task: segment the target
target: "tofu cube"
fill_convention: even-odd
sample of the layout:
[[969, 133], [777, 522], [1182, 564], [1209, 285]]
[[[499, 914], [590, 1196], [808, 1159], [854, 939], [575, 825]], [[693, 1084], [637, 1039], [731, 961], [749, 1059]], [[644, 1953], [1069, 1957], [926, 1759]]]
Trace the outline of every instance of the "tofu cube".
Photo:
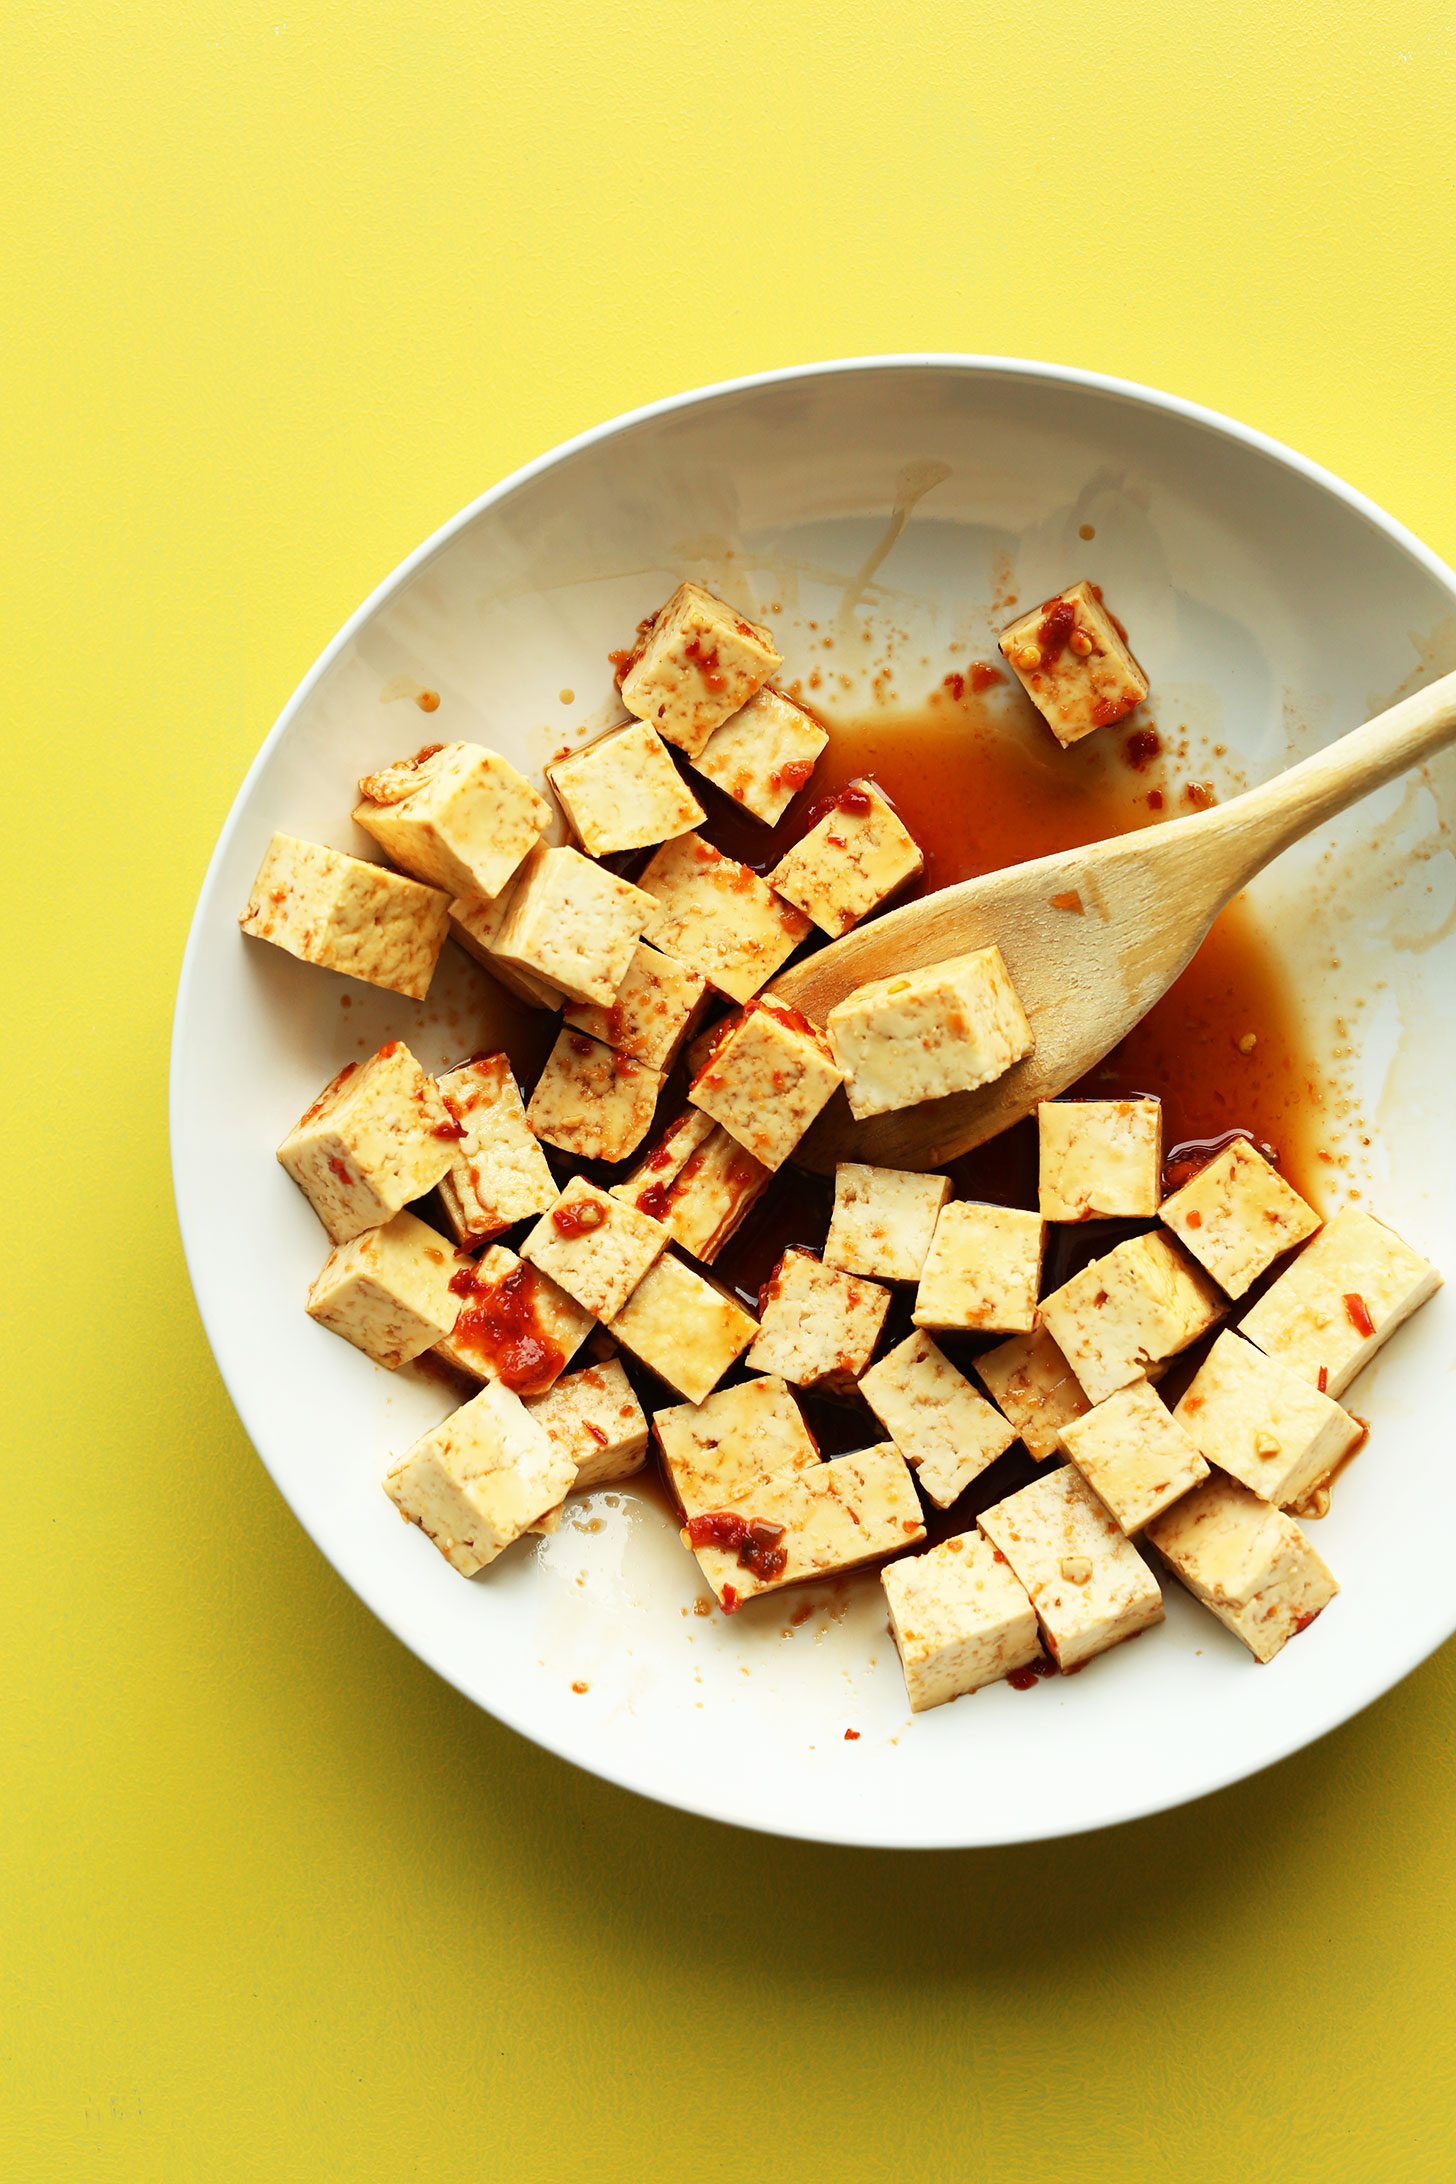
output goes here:
[[1390, 1229], [1365, 1211], [1347, 1206], [1265, 1292], [1242, 1321], [1242, 1333], [1304, 1381], [1337, 1398], [1401, 1324], [1441, 1286], [1442, 1275]]
[[531, 1417], [518, 1396], [492, 1382], [415, 1444], [385, 1478], [384, 1488], [404, 1516], [422, 1529], [456, 1570], [467, 1577], [486, 1565], [562, 1500], [573, 1479], [572, 1459], [555, 1448], [541, 1425]]
[[751, 814], [771, 827], [779, 822], [792, 799], [809, 781], [817, 759], [829, 740], [826, 732], [806, 709], [777, 690], [763, 687], [739, 710], [714, 731], [693, 763], [696, 770]]
[[980, 1516], [978, 1527], [994, 1549], [1000, 1552], [1031, 1598], [1049, 1651], [1064, 1673], [1164, 1619], [1161, 1591], [1142, 1557], [1073, 1465], [1045, 1473]]
[[496, 898], [469, 896], [454, 899], [450, 905], [450, 936], [502, 986], [529, 1006], [553, 1011], [561, 1008], [567, 996], [549, 981], [504, 961], [498, 954], [496, 945], [510, 908], [517, 882], [512, 880]]
[[1040, 1463], [1059, 1449], [1061, 1426], [1085, 1414], [1091, 1406], [1060, 1348], [1043, 1327], [1037, 1326], [1030, 1333], [1016, 1335], [974, 1359], [972, 1368], [1019, 1436], [1029, 1455]]
[[1145, 1379], [1120, 1390], [1061, 1430], [1063, 1450], [1129, 1537], [1209, 1475], [1208, 1467], [1193, 1440]]
[[900, 1452], [890, 1443], [801, 1469], [783, 1470], [758, 1480], [727, 1505], [690, 1518], [683, 1534], [721, 1606], [730, 1614], [751, 1597], [793, 1584], [826, 1578], [905, 1549], [926, 1536], [913, 1480]]
[[278, 833], [270, 841], [239, 922], [244, 934], [270, 942], [302, 960], [418, 1000], [426, 996], [448, 928], [449, 897], [432, 888], [335, 850]]
[[567, 1025], [614, 1048], [619, 1053], [665, 1074], [672, 1068], [705, 1003], [707, 990], [704, 979], [645, 943], [637, 943], [624, 979], [609, 1006], [570, 1003], [563, 1014]]
[[771, 1174], [705, 1113], [689, 1107], [624, 1183], [612, 1186], [612, 1194], [663, 1224], [674, 1243], [705, 1264], [711, 1264], [766, 1188]]
[[745, 705], [782, 663], [770, 633], [698, 585], [684, 581], [654, 617], [640, 652], [621, 680], [620, 691], [625, 707], [693, 758], [700, 756], [714, 730]]
[[1015, 1428], [971, 1386], [927, 1334], [918, 1331], [863, 1374], [859, 1390], [916, 1475], [920, 1488], [939, 1508], [947, 1508], [1016, 1438]]
[[1034, 1661], [1042, 1652], [1038, 1622], [1028, 1594], [1005, 1562], [978, 1532], [969, 1532], [949, 1539], [922, 1554], [904, 1557], [884, 1567], [880, 1578], [887, 1597], [891, 1633], [899, 1653], [912, 1712], [919, 1713], [979, 1689]]
[[604, 1324], [614, 1318], [667, 1244], [667, 1232], [659, 1223], [578, 1176], [567, 1185], [555, 1206], [536, 1224], [522, 1246], [522, 1257], [552, 1278], [576, 1302]]
[[431, 1348], [451, 1331], [460, 1306], [450, 1286], [457, 1264], [453, 1249], [439, 1233], [406, 1211], [388, 1223], [335, 1246], [308, 1292], [307, 1314], [391, 1372]]
[[491, 952], [506, 967], [546, 981], [573, 1000], [610, 1006], [627, 974], [635, 946], [655, 914], [654, 905], [643, 893], [571, 848], [538, 845], [530, 853], [512, 889], [510, 903]]
[[1077, 1223], [1094, 1218], [1155, 1217], [1160, 1203], [1163, 1147], [1161, 1102], [1155, 1098], [1099, 1101], [1064, 1100], [1041, 1102], [1038, 1108], [1039, 1152], [1039, 1207], [1044, 1220]]
[[852, 1163], [841, 1163], [836, 1166], [834, 1207], [823, 1254], [825, 1266], [888, 1281], [919, 1282], [940, 1214], [950, 1196], [949, 1178]]
[[990, 1083], [1033, 1050], [1034, 1038], [997, 947], [993, 946], [859, 987], [829, 1011], [826, 1027], [837, 1063], [845, 1075], [848, 1101], [856, 1119], [863, 1119]]
[[535, 1137], [581, 1158], [615, 1162], [627, 1158], [641, 1144], [651, 1126], [664, 1080], [663, 1074], [578, 1031], [564, 1028], [558, 1035], [525, 1112]]
[[616, 1482], [640, 1471], [646, 1462], [649, 1434], [648, 1423], [620, 1363], [615, 1358], [587, 1367], [558, 1381], [549, 1393], [526, 1403], [531, 1417], [544, 1429], [558, 1454], [569, 1458], [575, 1468], [573, 1488], [583, 1490]]
[[454, 896], [499, 894], [553, 818], [551, 806], [505, 758], [476, 744], [457, 743], [425, 747], [414, 759], [403, 760], [361, 779], [354, 819], [406, 873]]
[[633, 720], [582, 751], [547, 768], [546, 773], [583, 848], [595, 858], [662, 843], [700, 825], [706, 814], [684, 781], [661, 739], [645, 721]]
[[891, 804], [871, 780], [854, 781], [839, 793], [832, 808], [780, 861], [768, 878], [776, 890], [810, 916], [815, 924], [832, 937], [840, 937], [924, 868], [923, 855]]
[[1169, 1568], [1261, 1662], [1269, 1661], [1319, 1614], [1340, 1588], [1293, 1518], [1271, 1506], [1238, 1481], [1214, 1472], [1207, 1481], [1151, 1524], [1147, 1536]]
[[1295, 1504], [1339, 1465], [1363, 1437], [1366, 1428], [1330, 1398], [1233, 1331], [1222, 1331], [1173, 1414], [1209, 1462], [1232, 1476], [1264, 1500], [1280, 1506]]
[[497, 1382], [526, 1399], [547, 1393], [595, 1326], [595, 1318], [546, 1275], [521, 1261], [508, 1247], [491, 1245], [475, 1262], [458, 1263], [450, 1286], [461, 1304], [452, 1329], [435, 1347], [435, 1356], [477, 1381]]
[[671, 1484], [686, 1517], [728, 1505], [764, 1476], [818, 1465], [820, 1453], [785, 1382], [779, 1376], [764, 1376], [714, 1392], [701, 1405], [689, 1403], [654, 1413], [653, 1426]]
[[760, 1329], [746, 1360], [753, 1370], [780, 1375], [794, 1385], [847, 1393], [868, 1364], [891, 1301], [891, 1293], [875, 1283], [826, 1268], [814, 1254], [792, 1248], [783, 1254], [762, 1293]]
[[1040, 1321], [1061, 1349], [1087, 1396], [1096, 1404], [1149, 1373], [1149, 1368], [1181, 1352], [1218, 1322], [1226, 1307], [1217, 1287], [1168, 1236], [1156, 1231], [1125, 1241], [1078, 1273], [1040, 1304]]
[[953, 1201], [942, 1208], [921, 1275], [912, 1317], [916, 1327], [1015, 1333], [1030, 1331], [1036, 1320], [1045, 1227], [1039, 1215], [1028, 1211], [971, 1201]]
[[1149, 680], [1128, 647], [1125, 631], [1105, 606], [1100, 587], [1084, 579], [1011, 623], [999, 637], [999, 649], [1064, 748], [1099, 728], [1120, 721], [1148, 696]]
[[842, 1080], [824, 1033], [800, 1012], [766, 997], [749, 1003], [739, 1021], [716, 1046], [704, 1071], [692, 1082], [688, 1100], [718, 1122], [764, 1167], [775, 1172], [791, 1153]]
[[1160, 1218], [1231, 1297], [1240, 1298], [1277, 1257], [1305, 1240], [1321, 1226], [1320, 1217], [1246, 1139], [1237, 1137], [1161, 1205]]
[[278, 1148], [276, 1158], [307, 1197], [333, 1242], [343, 1242], [391, 1219], [405, 1205], [424, 1196], [443, 1177], [457, 1155], [457, 1127], [434, 1082], [403, 1042], [390, 1041], [365, 1064], [347, 1064], [317, 1097]]
[[656, 904], [646, 935], [660, 949], [702, 976], [708, 984], [740, 1004], [746, 1003], [781, 967], [810, 929], [809, 920], [745, 866], [723, 856], [697, 834], [687, 834], [659, 849], [640, 878], [640, 889]]
[[481, 1054], [437, 1081], [448, 1114], [461, 1134], [453, 1145], [451, 1165], [439, 1183], [440, 1199], [458, 1244], [485, 1242], [521, 1220], [540, 1213], [552, 1206], [559, 1192], [537, 1138], [527, 1124], [526, 1111], [506, 1054]]
[[609, 1324], [609, 1332], [643, 1364], [689, 1402], [702, 1403], [757, 1334], [757, 1322], [726, 1293], [668, 1252], [655, 1261]]

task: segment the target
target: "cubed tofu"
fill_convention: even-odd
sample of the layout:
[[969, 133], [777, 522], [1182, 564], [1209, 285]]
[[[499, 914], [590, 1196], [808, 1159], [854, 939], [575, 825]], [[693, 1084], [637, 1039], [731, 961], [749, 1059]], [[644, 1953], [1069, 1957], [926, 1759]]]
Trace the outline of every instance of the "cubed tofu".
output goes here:
[[655, 1262], [608, 1325], [611, 1335], [688, 1402], [702, 1404], [757, 1334], [757, 1323], [732, 1297], [668, 1252]]
[[569, 1458], [576, 1469], [572, 1485], [578, 1491], [609, 1484], [639, 1472], [646, 1462], [649, 1436], [648, 1422], [619, 1362], [614, 1358], [565, 1376], [545, 1395], [528, 1402], [527, 1409], [534, 1420], [543, 1427], [558, 1453]]
[[513, 886], [509, 906], [491, 952], [503, 966], [549, 982], [573, 1000], [610, 1006], [627, 974], [637, 942], [656, 913], [654, 904], [639, 890], [571, 848], [539, 845], [530, 853]]
[[706, 1580], [727, 1613], [760, 1593], [831, 1576], [900, 1551], [924, 1538], [925, 1529], [911, 1473], [894, 1444], [885, 1444], [823, 1463], [761, 1477], [725, 1506], [690, 1519], [683, 1538], [693, 1548]]
[[979, 1529], [1029, 1593], [1048, 1649], [1064, 1673], [1164, 1619], [1161, 1591], [1142, 1557], [1074, 1466], [1066, 1465], [1042, 1475], [980, 1516]]
[[705, 1003], [707, 991], [705, 979], [645, 943], [637, 943], [623, 981], [609, 1006], [571, 1003], [564, 1012], [565, 1024], [664, 1074], [672, 1068]]
[[827, 733], [806, 709], [774, 689], [762, 688], [748, 703], [716, 729], [693, 762], [697, 771], [766, 825], [778, 824], [793, 797], [808, 783], [818, 757], [828, 742]]
[[605, 1323], [615, 1317], [669, 1241], [663, 1225], [577, 1176], [565, 1187], [556, 1205], [536, 1224], [522, 1246], [522, 1257], [545, 1273], [595, 1318]]
[[663, 1074], [578, 1031], [564, 1028], [558, 1035], [526, 1110], [527, 1122], [537, 1138], [580, 1158], [615, 1162], [625, 1159], [639, 1147], [651, 1126], [664, 1080]]
[[1365, 1427], [1330, 1398], [1230, 1329], [1220, 1335], [1173, 1413], [1205, 1458], [1265, 1500], [1282, 1507], [1297, 1503], [1344, 1460], [1365, 1435]]
[[332, 849], [278, 833], [272, 837], [239, 920], [243, 933], [273, 943], [299, 959], [418, 1000], [426, 996], [449, 925], [449, 896], [416, 881]]
[[785, 854], [769, 876], [770, 884], [832, 937], [841, 936], [923, 869], [924, 856], [889, 801], [870, 780], [858, 780], [842, 789], [829, 812]]
[[700, 756], [714, 731], [747, 703], [782, 663], [770, 633], [698, 585], [684, 581], [654, 618], [638, 656], [621, 681], [621, 697], [627, 709], [693, 758]]
[[1042, 1102], [1037, 1109], [1039, 1137], [1039, 1208], [1044, 1220], [1076, 1223], [1093, 1218], [1154, 1217], [1159, 1210], [1163, 1144], [1161, 1102], [1154, 1098], [1097, 1101], [1065, 1100]]
[[688, 788], [661, 739], [645, 721], [634, 720], [569, 758], [547, 767], [546, 773], [583, 848], [595, 858], [661, 843], [699, 826], [706, 813]]
[[948, 1178], [853, 1163], [836, 1165], [834, 1207], [823, 1254], [825, 1266], [886, 1281], [919, 1282], [941, 1212], [952, 1188]]
[[856, 1119], [863, 1119], [990, 1083], [1033, 1050], [1033, 1035], [998, 949], [993, 946], [859, 987], [829, 1011], [826, 1026], [837, 1063], [845, 1075], [848, 1101]]
[[558, 986], [503, 960], [495, 947], [510, 908], [516, 885], [515, 879], [495, 898], [468, 896], [455, 899], [450, 904], [450, 936], [501, 985], [529, 1006], [552, 1011], [560, 1009], [567, 998]]
[[462, 1134], [452, 1147], [451, 1165], [439, 1184], [440, 1199], [457, 1241], [462, 1244], [488, 1241], [520, 1220], [539, 1214], [553, 1205], [559, 1192], [537, 1138], [528, 1125], [526, 1112], [506, 1054], [481, 1054], [437, 1081], [448, 1114]]
[[457, 1265], [454, 1250], [438, 1232], [406, 1211], [389, 1222], [335, 1246], [308, 1292], [307, 1314], [392, 1372], [448, 1336], [459, 1311], [459, 1300], [449, 1287]]
[[953, 1201], [942, 1207], [921, 1275], [912, 1316], [917, 1328], [1015, 1333], [1030, 1331], [1036, 1320], [1045, 1227], [1038, 1213], [972, 1201]]
[[423, 1197], [445, 1175], [457, 1153], [456, 1125], [434, 1082], [403, 1042], [390, 1041], [366, 1063], [346, 1065], [308, 1108], [277, 1150], [277, 1159], [306, 1196], [333, 1242], [343, 1242], [391, 1219], [405, 1205]]
[[426, 747], [415, 758], [398, 762], [358, 781], [361, 800], [352, 817], [404, 871], [452, 896], [499, 894], [553, 818], [551, 806], [504, 757], [475, 744], [457, 743]]
[[612, 1194], [662, 1223], [674, 1243], [705, 1264], [711, 1264], [766, 1188], [771, 1174], [705, 1113], [690, 1107], [675, 1121], [654, 1148], [623, 1183], [612, 1186]]
[[435, 1354], [452, 1367], [476, 1380], [497, 1382], [527, 1399], [547, 1393], [596, 1325], [595, 1318], [552, 1280], [504, 1246], [493, 1245], [473, 1261], [460, 1261], [451, 1283], [461, 1307], [449, 1335], [435, 1345]]
[[518, 1397], [492, 1382], [415, 1444], [385, 1478], [384, 1488], [405, 1517], [419, 1526], [456, 1570], [467, 1577], [486, 1565], [560, 1502], [573, 1481], [572, 1458], [558, 1450]]
[[1261, 1662], [1267, 1662], [1320, 1613], [1340, 1588], [1294, 1519], [1258, 1497], [1238, 1481], [1216, 1472], [1203, 1484], [1151, 1524], [1146, 1535], [1169, 1568]]
[[668, 1474], [685, 1517], [728, 1505], [763, 1476], [818, 1465], [820, 1453], [785, 1382], [776, 1375], [747, 1380], [711, 1394], [701, 1405], [688, 1403], [654, 1413], [652, 1423]]
[[1196, 1445], [1146, 1379], [1122, 1389], [1061, 1429], [1061, 1447], [1129, 1537], [1209, 1475], [1208, 1467]]
[[1245, 1138], [1236, 1138], [1160, 1206], [1160, 1218], [1231, 1297], [1240, 1298], [1277, 1257], [1305, 1240], [1321, 1226], [1320, 1217]]
[[812, 1253], [792, 1248], [783, 1254], [762, 1293], [760, 1330], [746, 1362], [756, 1371], [778, 1374], [795, 1385], [848, 1393], [870, 1360], [891, 1301], [891, 1292], [873, 1282], [829, 1269]]
[[1005, 1561], [978, 1532], [952, 1537], [922, 1554], [904, 1557], [884, 1567], [880, 1578], [888, 1601], [891, 1634], [900, 1656], [912, 1712], [921, 1712], [979, 1689], [1038, 1659], [1042, 1651], [1038, 1622], [1028, 1594]]
[[1441, 1286], [1442, 1275], [1384, 1224], [1359, 1208], [1346, 1207], [1265, 1292], [1242, 1321], [1242, 1333], [1304, 1381], [1337, 1398], [1401, 1324]]
[[1125, 1241], [1090, 1264], [1040, 1303], [1040, 1320], [1060, 1348], [1089, 1399], [1095, 1404], [1147, 1374], [1150, 1367], [1180, 1353], [1217, 1323], [1226, 1308], [1219, 1290], [1170, 1237], [1155, 1231]]
[[696, 972], [718, 991], [744, 1004], [779, 970], [810, 929], [810, 921], [744, 865], [723, 856], [697, 834], [687, 834], [659, 849], [640, 878], [640, 888], [656, 905], [646, 936], [664, 952]]
[[860, 1378], [860, 1392], [916, 1474], [920, 1488], [939, 1508], [947, 1508], [1017, 1437], [1011, 1423], [979, 1394], [924, 1332], [916, 1332], [872, 1367]]
[[802, 1013], [767, 997], [749, 1003], [738, 1023], [715, 1048], [705, 1070], [692, 1082], [688, 1100], [716, 1120], [763, 1166], [775, 1172], [788, 1157], [842, 1080], [824, 1033]]
[[1011, 623], [1000, 635], [999, 648], [1060, 743], [1066, 747], [1097, 729], [1120, 721], [1148, 696], [1149, 681], [1127, 645], [1126, 634], [1105, 606], [1100, 587], [1084, 579]]
[[974, 1359], [972, 1368], [1015, 1430], [1032, 1458], [1040, 1463], [1059, 1450], [1061, 1426], [1085, 1414], [1091, 1406], [1059, 1346], [1040, 1325], [1027, 1334], [1016, 1335]]

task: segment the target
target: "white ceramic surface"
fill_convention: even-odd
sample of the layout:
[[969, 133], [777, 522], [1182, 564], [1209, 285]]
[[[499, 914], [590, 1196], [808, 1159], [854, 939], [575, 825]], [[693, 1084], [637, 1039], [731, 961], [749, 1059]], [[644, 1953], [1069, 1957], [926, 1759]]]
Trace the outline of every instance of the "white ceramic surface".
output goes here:
[[[1348, 1399], [1375, 1431], [1313, 1536], [1345, 1587], [1328, 1613], [1265, 1669], [1168, 1581], [1167, 1625], [1078, 1675], [1020, 1695], [1000, 1686], [912, 1722], [875, 1587], [832, 1595], [787, 1639], [782, 1611], [695, 1617], [696, 1573], [659, 1509], [623, 1489], [587, 1497], [555, 1537], [514, 1550], [475, 1581], [461, 1581], [379, 1491], [386, 1462], [449, 1407], [440, 1386], [409, 1373], [392, 1378], [305, 1319], [302, 1298], [325, 1250], [314, 1216], [271, 1157], [285, 1129], [337, 1066], [397, 1034], [436, 1064], [488, 1037], [481, 978], [449, 949], [430, 1001], [418, 1009], [241, 939], [235, 919], [274, 827], [368, 854], [348, 818], [353, 778], [431, 735], [480, 739], [536, 771], [555, 746], [617, 716], [604, 655], [688, 572], [774, 621], [791, 671], [809, 619], [871, 626], [833, 662], [858, 661], [847, 710], [888, 651], [909, 695], [935, 686], [952, 638], [985, 655], [997, 586], [1036, 598], [1076, 573], [1103, 579], [1131, 628], [1166, 720], [1187, 721], [1196, 759], [1226, 788], [1263, 778], [1423, 678], [1456, 665], [1456, 577], [1388, 517], [1322, 471], [1246, 429], [1163, 395], [1085, 374], [995, 359], [917, 356], [805, 368], [693, 393], [602, 426], [499, 484], [418, 550], [361, 608], [303, 681], [249, 771], [213, 857], [186, 951], [174, 1032], [172, 1121], [176, 1191], [187, 1259], [210, 1344], [249, 1436], [300, 1520], [343, 1577], [403, 1641], [471, 1698], [536, 1741], [616, 1782], [694, 1811], [785, 1834], [887, 1846], [967, 1846], [1078, 1831], [1171, 1805], [1242, 1776], [1312, 1740], [1385, 1690], [1456, 1628], [1456, 1479], [1449, 1418], [1456, 1287], [1405, 1328]], [[1279, 952], [1298, 974], [1312, 1032], [1354, 1103], [1339, 1120], [1354, 1181], [1413, 1242], [1456, 1273], [1456, 1196], [1445, 1132], [1456, 1069], [1456, 871], [1450, 847], [1456, 764], [1390, 788], [1282, 862], [1254, 891]], [[914, 504], [902, 534], [862, 586], [897, 497]], [[443, 695], [428, 722], [409, 700], [420, 684]]]

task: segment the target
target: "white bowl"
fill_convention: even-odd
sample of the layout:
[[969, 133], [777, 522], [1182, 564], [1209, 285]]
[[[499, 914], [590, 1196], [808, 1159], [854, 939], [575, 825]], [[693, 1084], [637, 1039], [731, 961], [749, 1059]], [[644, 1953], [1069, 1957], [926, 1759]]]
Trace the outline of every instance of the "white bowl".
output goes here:
[[[1348, 1399], [1375, 1429], [1314, 1536], [1345, 1589], [1312, 1630], [1263, 1669], [1169, 1580], [1167, 1624], [1076, 1677], [1021, 1695], [1000, 1686], [911, 1722], [875, 1586], [781, 1639], [779, 1616], [695, 1617], [696, 1572], [659, 1507], [626, 1491], [596, 1493], [554, 1538], [516, 1549], [474, 1582], [462, 1581], [379, 1490], [386, 1463], [449, 1407], [438, 1384], [385, 1373], [306, 1319], [301, 1303], [325, 1250], [314, 1216], [272, 1158], [284, 1130], [341, 1062], [400, 1034], [432, 1065], [472, 1046], [481, 981], [448, 951], [429, 1004], [417, 1008], [241, 939], [235, 920], [274, 828], [369, 854], [348, 818], [353, 779], [429, 733], [481, 740], [535, 770], [564, 733], [616, 717], [605, 655], [685, 572], [776, 616], [791, 667], [796, 627], [834, 612], [878, 541], [897, 492], [944, 467], [857, 609], [941, 667], [952, 636], [985, 653], [996, 582], [1036, 598], [1085, 569], [1113, 590], [1164, 705], [1256, 781], [1456, 659], [1456, 577], [1391, 519], [1326, 473], [1247, 429], [1169, 397], [1084, 373], [995, 359], [934, 356], [861, 360], [765, 375], [658, 403], [574, 440], [487, 492], [408, 559], [322, 653], [262, 747], [223, 830], [196, 911], [180, 984], [171, 1079], [174, 1174], [183, 1239], [203, 1321], [233, 1402], [278, 1486], [325, 1556], [406, 1645], [478, 1703], [539, 1743], [620, 1784], [700, 1813], [785, 1834], [880, 1846], [960, 1846], [1059, 1835], [1154, 1811], [1228, 1783], [1306, 1744], [1390, 1687], [1456, 1628], [1456, 1466], [1450, 1461], [1454, 1294], [1447, 1290], [1395, 1339]], [[1456, 1069], [1453, 864], [1437, 825], [1454, 780], [1446, 767], [1383, 792], [1277, 866], [1254, 891], [1356, 1105], [1341, 1121], [1357, 1180], [1380, 1212], [1439, 1264], [1456, 1268], [1456, 1198], [1444, 1131]], [[420, 684], [443, 694], [431, 722], [408, 702]]]

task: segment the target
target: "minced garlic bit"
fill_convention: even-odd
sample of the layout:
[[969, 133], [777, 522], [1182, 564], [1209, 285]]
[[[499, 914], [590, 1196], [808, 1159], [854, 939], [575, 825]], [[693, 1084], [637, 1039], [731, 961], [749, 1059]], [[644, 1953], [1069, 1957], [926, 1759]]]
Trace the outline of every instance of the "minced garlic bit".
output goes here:
[[1090, 1579], [1092, 1572], [1091, 1561], [1085, 1557], [1074, 1556], [1062, 1558], [1059, 1565], [1061, 1576], [1066, 1582], [1080, 1586], [1086, 1584]]
[[1253, 1052], [1257, 1044], [1257, 1035], [1251, 1031], [1241, 1036], [1237, 1042], [1238, 1051], [1242, 1054], [1247, 1056]]

